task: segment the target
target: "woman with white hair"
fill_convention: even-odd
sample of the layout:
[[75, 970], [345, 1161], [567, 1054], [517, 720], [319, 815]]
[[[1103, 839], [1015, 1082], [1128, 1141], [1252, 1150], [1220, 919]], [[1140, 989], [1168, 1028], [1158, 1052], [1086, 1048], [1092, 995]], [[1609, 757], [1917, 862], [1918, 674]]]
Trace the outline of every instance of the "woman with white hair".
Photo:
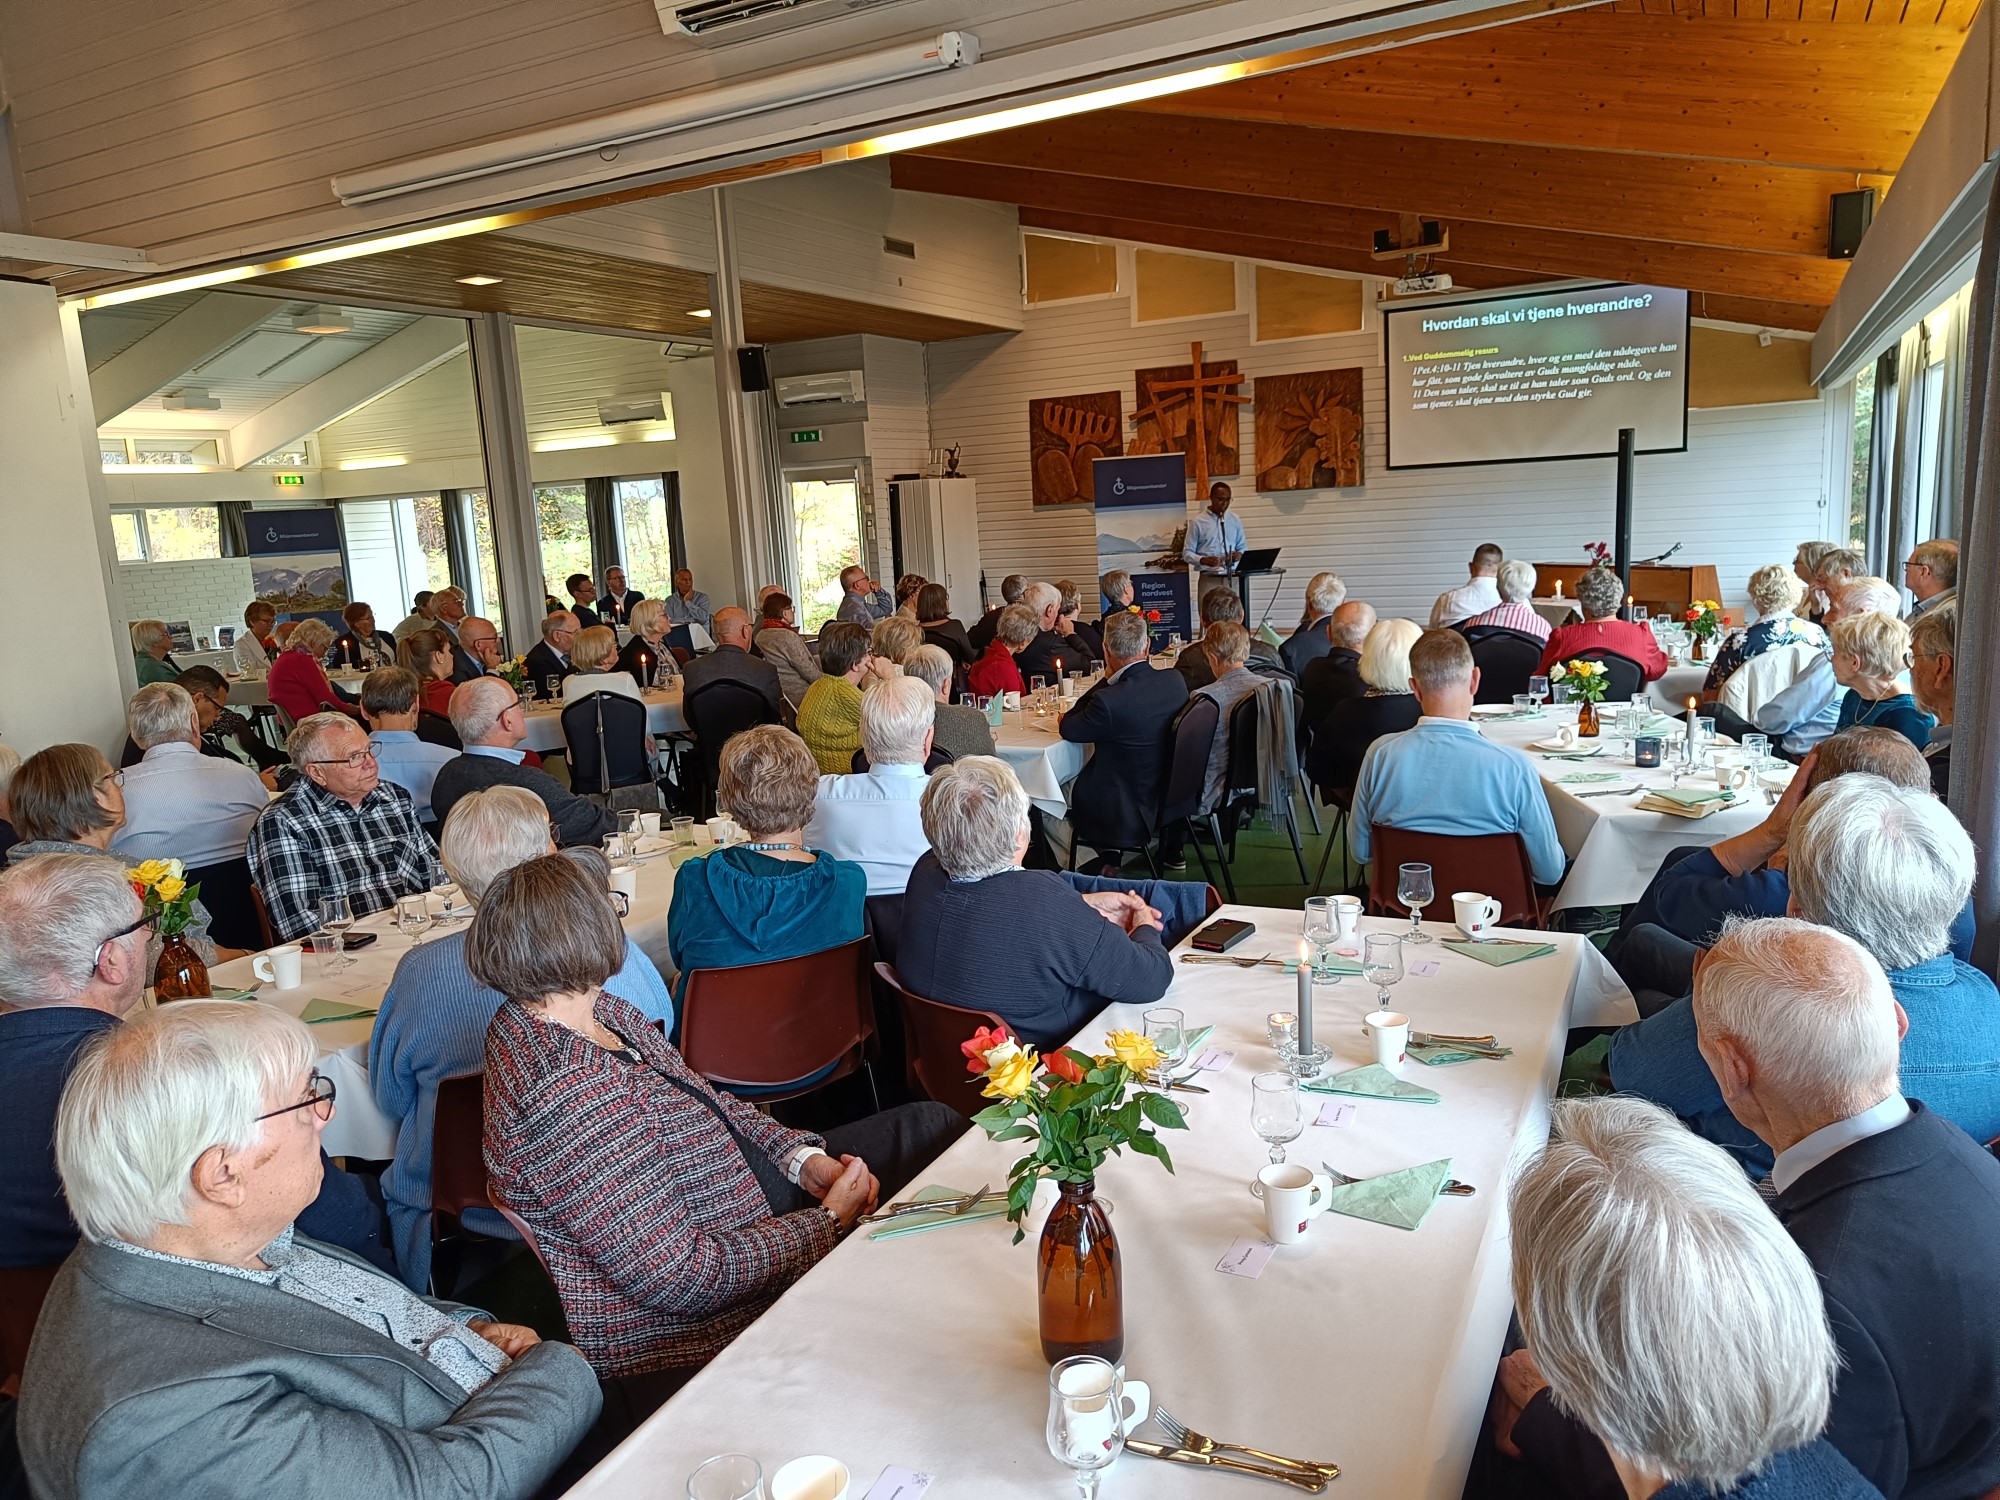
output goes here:
[[171, 659], [171, 634], [164, 622], [149, 619], [132, 622], [129, 630], [138, 684], [142, 686], [155, 682], [173, 682], [179, 674], [179, 667]]
[[629, 608], [629, 638], [617, 654], [615, 669], [629, 674], [641, 689], [651, 686], [660, 668], [678, 665], [666, 637], [672, 626], [664, 601], [641, 597], [627, 596], [634, 599]]
[[1422, 711], [1411, 685], [1409, 653], [1423, 628], [1407, 619], [1381, 620], [1371, 629], [1363, 645], [1358, 671], [1368, 688], [1362, 697], [1340, 700], [1314, 730], [1304, 771], [1328, 803], [1349, 796], [1358, 780], [1361, 764], [1370, 745], [1382, 736], [1413, 728]]
[[1755, 622], [1730, 634], [1721, 645], [1706, 676], [1703, 695], [1712, 698], [1744, 663], [1775, 649], [1796, 644], [1823, 650], [1827, 644], [1826, 632], [1818, 625], [1798, 617], [1796, 611], [1805, 597], [1805, 589], [1793, 570], [1779, 563], [1757, 569], [1748, 580], [1748, 598], [1758, 617]]
[[1535, 568], [1525, 561], [1510, 559], [1500, 565], [1495, 582], [1502, 603], [1457, 624], [1461, 631], [1477, 626], [1498, 626], [1546, 642], [1551, 632], [1551, 625], [1533, 608], [1532, 601], [1538, 578]]
[[1173, 978], [1158, 912], [1136, 895], [1114, 891], [1080, 894], [1058, 872], [1020, 868], [1030, 838], [1027, 795], [1010, 767], [998, 758], [975, 755], [934, 772], [921, 800], [922, 823], [932, 849], [912, 869], [905, 896], [897, 964], [906, 986], [929, 999], [999, 1014], [1029, 1045], [1058, 1046], [1109, 1002], [1146, 1003], [1160, 998]]
[[306, 1026], [274, 1006], [191, 1000], [133, 1016], [86, 1047], [65, 1088], [56, 1123], [56, 1157], [67, 1199], [85, 1238], [50, 1288], [22, 1384], [18, 1441], [33, 1493], [53, 1500], [124, 1496], [348, 1493], [397, 1500], [460, 1492], [513, 1500], [535, 1496], [591, 1426], [603, 1404], [596, 1380], [576, 1351], [467, 1306], [422, 1299], [357, 1256], [295, 1234], [294, 1224], [321, 1186], [320, 1136], [336, 1105], [332, 1084], [313, 1069], [319, 1049]]
[[[1514, 1298], [1525, 1347], [1502, 1361], [1494, 1436], [1502, 1452], [1524, 1456], [1541, 1472], [1540, 1496], [1621, 1493], [1633, 1500], [1876, 1500], [1878, 1492], [1824, 1437], [1839, 1360], [1814, 1266], [1724, 1152], [1689, 1133], [1665, 1110], [1633, 1098], [1557, 1101], [1549, 1144], [1521, 1170], [1509, 1192]], [[1609, 1483], [1577, 1485], [1585, 1464], [1600, 1478], [1605, 1459], [1614, 1476]]]
[[1895, 614], [1872, 611], [1842, 617], [1832, 628], [1832, 668], [1836, 682], [1847, 691], [1840, 705], [1835, 732], [1859, 724], [1890, 728], [1910, 739], [1920, 750], [1927, 746], [1934, 720], [1918, 706], [1912, 693], [1901, 687], [1900, 677], [1911, 667], [1910, 630]]
[[342, 697], [329, 681], [321, 663], [336, 638], [331, 628], [321, 620], [308, 618], [299, 622], [268, 670], [267, 687], [270, 702], [298, 723], [318, 712], [337, 711], [365, 724], [359, 708]]

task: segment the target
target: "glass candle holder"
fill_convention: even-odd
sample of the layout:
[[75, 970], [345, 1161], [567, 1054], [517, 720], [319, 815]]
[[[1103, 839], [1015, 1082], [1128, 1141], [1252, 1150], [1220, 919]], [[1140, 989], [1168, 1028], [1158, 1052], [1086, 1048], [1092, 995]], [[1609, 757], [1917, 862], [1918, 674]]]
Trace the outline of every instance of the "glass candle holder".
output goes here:
[[1640, 768], [1658, 768], [1662, 763], [1662, 741], [1660, 737], [1641, 735], [1634, 739], [1634, 765]]
[[1289, 1057], [1296, 1051], [1297, 1037], [1297, 1017], [1293, 1012], [1271, 1012], [1267, 1017], [1267, 1036], [1281, 1058]]

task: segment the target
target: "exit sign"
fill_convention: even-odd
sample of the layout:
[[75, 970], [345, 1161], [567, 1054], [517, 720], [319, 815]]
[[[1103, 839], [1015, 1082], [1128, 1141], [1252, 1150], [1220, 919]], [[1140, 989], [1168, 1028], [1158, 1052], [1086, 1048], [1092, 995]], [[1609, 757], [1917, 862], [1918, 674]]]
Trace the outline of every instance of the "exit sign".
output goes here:
[[796, 430], [789, 433], [789, 441], [794, 444], [819, 443], [822, 439], [822, 431], [818, 429], [808, 429], [806, 430]]
[[274, 476], [276, 485], [280, 487], [302, 487], [305, 482], [305, 476], [301, 474], [280, 473]]

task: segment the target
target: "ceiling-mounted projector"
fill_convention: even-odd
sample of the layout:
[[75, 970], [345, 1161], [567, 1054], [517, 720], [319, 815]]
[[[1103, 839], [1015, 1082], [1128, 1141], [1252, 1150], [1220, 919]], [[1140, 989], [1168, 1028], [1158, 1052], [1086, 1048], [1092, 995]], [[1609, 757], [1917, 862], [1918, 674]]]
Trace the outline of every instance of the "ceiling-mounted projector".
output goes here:
[[222, 402], [208, 393], [207, 389], [188, 387], [161, 396], [162, 409], [170, 411], [217, 411], [221, 409]]
[[1396, 296], [1415, 296], [1447, 291], [1453, 288], [1452, 277], [1439, 272], [1402, 277], [1393, 282], [1392, 289]]
[[337, 306], [321, 305], [295, 317], [292, 321], [292, 332], [310, 335], [331, 335], [352, 332], [353, 320]]

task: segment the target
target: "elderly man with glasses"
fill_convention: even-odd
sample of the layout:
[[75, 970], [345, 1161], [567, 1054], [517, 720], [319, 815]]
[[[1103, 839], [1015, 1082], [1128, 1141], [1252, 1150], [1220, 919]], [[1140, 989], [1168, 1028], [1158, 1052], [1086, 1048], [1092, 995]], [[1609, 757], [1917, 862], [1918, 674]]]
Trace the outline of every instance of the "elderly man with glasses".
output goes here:
[[295, 1223], [321, 1184], [320, 1134], [335, 1107], [331, 1086], [311, 1070], [317, 1047], [305, 1025], [273, 1007], [198, 1000], [142, 1014], [87, 1048], [66, 1085], [54, 1132], [61, 1181], [85, 1239], [51, 1286], [24, 1380], [18, 1439], [32, 1490], [52, 1500], [108, 1495], [347, 1494], [402, 1498], [457, 1493], [525, 1499], [541, 1490], [591, 1427], [603, 1405], [595, 1379], [576, 1351], [466, 1306], [420, 1298], [363, 1260], [301, 1234]]
[[520, 746], [526, 734], [526, 705], [506, 680], [490, 677], [458, 685], [450, 699], [450, 719], [464, 746], [463, 752], [439, 768], [431, 789], [431, 807], [438, 822], [447, 819], [456, 803], [471, 792], [499, 785], [517, 786], [542, 800], [561, 846], [594, 845], [617, 827], [613, 811], [574, 794], [541, 769], [524, 764], [526, 757]]
[[252, 876], [264, 898], [277, 940], [293, 941], [319, 928], [322, 899], [345, 895], [356, 918], [391, 907], [398, 897], [427, 891], [444, 879], [435, 844], [420, 823], [408, 792], [381, 779], [374, 749], [364, 729], [342, 715], [323, 712], [298, 723], [286, 744], [300, 778], [257, 819], [247, 850]]

